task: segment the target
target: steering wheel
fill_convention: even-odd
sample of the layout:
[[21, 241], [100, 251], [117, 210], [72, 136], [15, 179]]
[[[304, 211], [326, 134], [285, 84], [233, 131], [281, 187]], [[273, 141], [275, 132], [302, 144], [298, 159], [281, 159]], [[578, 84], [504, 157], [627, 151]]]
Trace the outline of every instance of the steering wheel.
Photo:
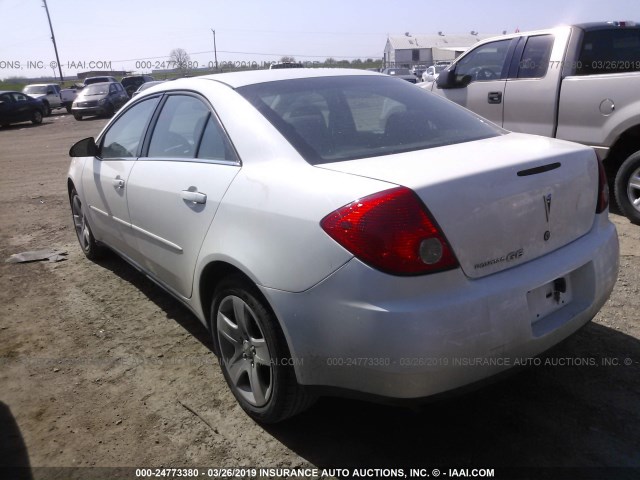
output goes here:
[[490, 69], [485, 67], [475, 67], [468, 72], [474, 80], [479, 81], [486, 80], [490, 80], [494, 79], [498, 77], [496, 73]]

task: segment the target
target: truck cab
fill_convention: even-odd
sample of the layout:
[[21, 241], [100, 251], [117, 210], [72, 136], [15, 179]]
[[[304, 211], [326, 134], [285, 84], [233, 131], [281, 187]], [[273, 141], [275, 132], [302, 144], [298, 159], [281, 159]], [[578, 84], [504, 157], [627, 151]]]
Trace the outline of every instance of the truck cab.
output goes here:
[[552, 137], [578, 142], [593, 147], [615, 180], [614, 185], [616, 198], [622, 211], [632, 222], [640, 224], [640, 92], [640, 26], [633, 22], [598, 22], [502, 36], [483, 41], [462, 55], [434, 81], [424, 87], [473, 111], [508, 130]]

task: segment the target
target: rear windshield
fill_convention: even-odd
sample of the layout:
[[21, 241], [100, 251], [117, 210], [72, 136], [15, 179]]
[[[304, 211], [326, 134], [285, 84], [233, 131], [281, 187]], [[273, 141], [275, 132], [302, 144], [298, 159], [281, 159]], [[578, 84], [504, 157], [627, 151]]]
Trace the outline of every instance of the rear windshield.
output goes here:
[[386, 76], [339, 76], [276, 81], [240, 87], [236, 90], [256, 107], [310, 164], [318, 164], [419, 150], [492, 137], [502, 134], [503, 130], [466, 110], [403, 80]]
[[47, 86], [26, 86], [23, 91], [23, 93], [30, 94], [46, 94], [47, 92]]
[[589, 31], [585, 31], [580, 57], [577, 64], [576, 75], [582, 75], [620, 73], [640, 71], [640, 28], [621, 28]]

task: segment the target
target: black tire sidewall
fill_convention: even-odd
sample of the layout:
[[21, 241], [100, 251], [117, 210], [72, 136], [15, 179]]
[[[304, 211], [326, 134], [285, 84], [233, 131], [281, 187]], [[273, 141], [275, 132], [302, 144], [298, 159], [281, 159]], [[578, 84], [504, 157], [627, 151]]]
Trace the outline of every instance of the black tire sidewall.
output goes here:
[[621, 166], [616, 174], [615, 183], [615, 197], [618, 205], [623, 214], [633, 223], [640, 225], [640, 212], [634, 208], [629, 199], [627, 194], [627, 190], [631, 174], [639, 168], [640, 168], [640, 151], [638, 151], [628, 157]]
[[[256, 420], [266, 423], [276, 422], [280, 420], [287, 400], [288, 391], [295, 379], [292, 366], [287, 364], [290, 356], [282, 333], [275, 317], [257, 293], [255, 287], [241, 275], [234, 275], [222, 281], [216, 289], [213, 298], [210, 319], [210, 330], [213, 338], [214, 350], [218, 358], [223, 375], [233, 394], [239, 404], [247, 414]], [[230, 295], [237, 296], [247, 303], [257, 318], [268, 346], [272, 363], [272, 394], [266, 405], [262, 407], [253, 406], [235, 392], [223, 361], [216, 324], [218, 307], [223, 299]], [[281, 361], [287, 358], [286, 362]]]
[[[79, 245], [85, 256], [90, 260], [95, 260], [99, 258], [102, 252], [101, 248], [96, 242], [91, 229], [89, 225], [85, 216], [86, 227], [89, 232], [89, 240], [86, 250], [82, 245], [76, 231], [76, 236]], [[71, 189], [70, 198], [70, 203], [72, 212], [72, 223], [73, 221], [73, 202], [75, 197], [79, 197], [78, 198], [82, 207], [82, 202], [75, 189]], [[75, 222], [74, 224], [74, 231], [75, 229]]]

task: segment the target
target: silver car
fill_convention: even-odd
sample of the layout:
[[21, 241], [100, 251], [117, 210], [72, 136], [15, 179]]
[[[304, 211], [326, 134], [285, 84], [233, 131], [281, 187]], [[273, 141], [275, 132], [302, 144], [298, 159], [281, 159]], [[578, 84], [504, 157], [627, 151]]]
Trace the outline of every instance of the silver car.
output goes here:
[[109, 248], [130, 262], [191, 309], [210, 330], [224, 377], [243, 410], [260, 422], [276, 422], [307, 408], [318, 394], [346, 392], [395, 400], [416, 400], [483, 380], [550, 348], [592, 320], [609, 296], [619, 272], [616, 228], [609, 221], [606, 177], [592, 149], [572, 143], [508, 132], [435, 95], [385, 75], [354, 70], [284, 69], [223, 74], [178, 80], [151, 87], [132, 99], [97, 136], [74, 144], [67, 185], [74, 224], [82, 250], [92, 260]]

